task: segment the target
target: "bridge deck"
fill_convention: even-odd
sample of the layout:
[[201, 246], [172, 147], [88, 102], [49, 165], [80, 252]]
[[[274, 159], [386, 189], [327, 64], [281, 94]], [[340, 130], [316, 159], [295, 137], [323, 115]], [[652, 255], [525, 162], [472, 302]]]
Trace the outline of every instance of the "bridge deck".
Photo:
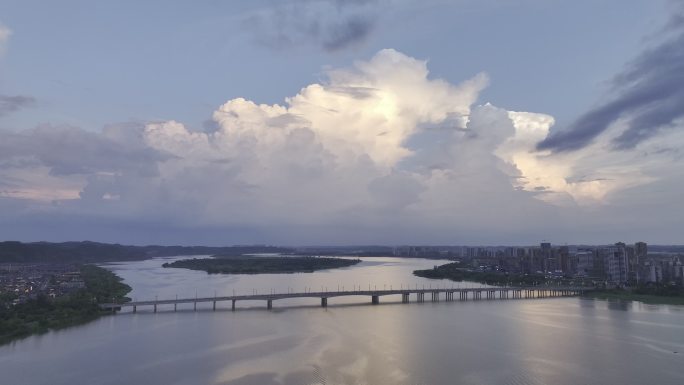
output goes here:
[[515, 298], [529, 298], [543, 296], [565, 296], [578, 295], [593, 288], [583, 287], [546, 287], [535, 286], [531, 287], [496, 287], [462, 288], [397, 289], [383, 290], [328, 291], [316, 291], [275, 293], [192, 298], [186, 298], [159, 300], [136, 301], [121, 303], [103, 303], [99, 305], [102, 309], [118, 309], [124, 307], [152, 306], [163, 305], [191, 304], [211, 302], [213, 303], [229, 301], [247, 301], [260, 300], [267, 301], [270, 307], [271, 302], [275, 300], [293, 298], [311, 298], [326, 299], [322, 303], [326, 307], [328, 298], [347, 296], [367, 296], [373, 298], [373, 303], [377, 303], [379, 297], [390, 295], [403, 295], [407, 303], [409, 295], [416, 294], [421, 301], [425, 293], [438, 297], [442, 293], [447, 293], [447, 300], [457, 292], [467, 297], [471, 293], [476, 299], [483, 293], [489, 293], [486, 298], [495, 298], [497, 293], [501, 299], [503, 294], [507, 297], [512, 292], [527, 294]]

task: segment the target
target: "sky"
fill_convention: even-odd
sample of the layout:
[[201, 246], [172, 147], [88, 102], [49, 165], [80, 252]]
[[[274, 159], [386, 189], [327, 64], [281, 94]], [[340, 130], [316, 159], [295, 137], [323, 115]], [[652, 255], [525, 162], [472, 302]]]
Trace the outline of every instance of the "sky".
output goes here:
[[0, 1], [0, 239], [30, 241], [89, 240], [130, 244], [429, 245], [529, 245], [541, 242], [598, 244], [643, 241], [656, 244], [683, 244], [684, 204], [684, 2], [679, 0], [504, 0], [404, 1], [400, 0], [194, 1]]

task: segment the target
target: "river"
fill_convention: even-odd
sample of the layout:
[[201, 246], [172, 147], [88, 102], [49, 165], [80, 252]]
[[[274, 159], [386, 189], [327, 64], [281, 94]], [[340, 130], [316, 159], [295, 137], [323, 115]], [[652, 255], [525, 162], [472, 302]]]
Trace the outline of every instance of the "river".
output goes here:
[[[190, 305], [160, 307], [156, 315], [149, 307], [105, 317], [85, 325], [31, 337], [0, 347], [0, 383], [13, 385], [56, 384], [236, 385], [241, 384], [407, 384], [513, 384], [517, 385], [566, 384], [684, 384], [684, 306], [651, 305], [572, 298], [431, 302], [428, 295], [425, 303], [402, 304], [400, 296], [384, 297], [374, 307], [366, 297], [331, 298], [326, 309], [315, 299], [275, 300], [273, 310], [266, 310], [264, 301], [240, 303], [236, 312], [230, 311], [230, 303], [220, 303], [215, 313], [210, 303], [200, 305], [196, 313]], [[363, 262], [347, 268], [300, 274], [231, 276], [179, 269], [164, 269], [160, 265], [175, 258], [107, 264], [133, 288], [130, 296], [137, 300], [239, 294], [270, 291], [371, 288], [474, 286], [478, 284], [429, 280], [412, 276], [412, 270], [432, 267], [447, 261], [388, 258], [363, 258]]]

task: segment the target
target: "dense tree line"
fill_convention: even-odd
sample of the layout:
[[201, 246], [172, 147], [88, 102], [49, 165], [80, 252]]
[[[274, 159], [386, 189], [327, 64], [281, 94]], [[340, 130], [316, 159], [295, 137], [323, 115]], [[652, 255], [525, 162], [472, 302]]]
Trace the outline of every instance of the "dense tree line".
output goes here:
[[543, 284], [547, 281], [544, 275], [536, 274], [525, 275], [509, 274], [498, 272], [485, 272], [469, 270], [461, 267], [458, 263], [450, 263], [430, 269], [413, 271], [414, 275], [421, 277], [435, 279], [449, 279], [455, 281], [471, 281], [493, 285], [504, 285], [527, 286]]

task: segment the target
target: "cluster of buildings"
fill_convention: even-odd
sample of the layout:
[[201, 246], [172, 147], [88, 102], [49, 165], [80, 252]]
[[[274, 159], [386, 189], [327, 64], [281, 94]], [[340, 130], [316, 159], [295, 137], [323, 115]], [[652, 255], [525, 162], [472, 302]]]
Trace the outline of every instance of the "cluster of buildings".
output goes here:
[[45, 295], [54, 298], [85, 287], [85, 284], [81, 276], [78, 266], [70, 264], [0, 264], [0, 294], [3, 299], [11, 298], [11, 302], [14, 304], [22, 303], [29, 299], [34, 299], [39, 295]]
[[684, 285], [684, 255], [673, 253], [649, 253], [646, 242], [638, 242], [632, 245], [619, 242], [609, 246], [554, 246], [550, 243], [544, 242], [538, 246], [528, 247], [472, 247], [458, 246], [436, 247], [428, 246], [422, 247], [408, 246], [394, 248], [394, 255], [408, 257], [441, 258], [458, 260], [466, 266], [483, 271], [497, 271], [515, 274], [543, 274], [556, 277], [579, 278], [621, 286], [654, 283], [669, 283]]

